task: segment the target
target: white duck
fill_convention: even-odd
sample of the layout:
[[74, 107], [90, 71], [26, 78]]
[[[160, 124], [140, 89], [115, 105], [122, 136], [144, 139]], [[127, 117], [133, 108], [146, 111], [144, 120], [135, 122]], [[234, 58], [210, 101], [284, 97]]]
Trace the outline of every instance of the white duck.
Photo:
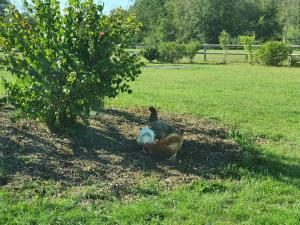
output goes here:
[[155, 140], [155, 135], [154, 131], [147, 127], [142, 127], [140, 131], [138, 136], [136, 140], [139, 145], [151, 144], [155, 144], [156, 143]]

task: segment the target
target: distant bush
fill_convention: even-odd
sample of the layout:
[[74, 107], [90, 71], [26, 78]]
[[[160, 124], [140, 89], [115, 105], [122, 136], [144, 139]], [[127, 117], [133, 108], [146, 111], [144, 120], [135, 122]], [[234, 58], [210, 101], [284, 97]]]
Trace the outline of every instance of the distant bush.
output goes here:
[[257, 52], [257, 59], [259, 63], [269, 65], [275, 66], [279, 65], [288, 59], [288, 55], [292, 53], [292, 49], [286, 44], [281, 42], [271, 41], [269, 42], [267, 42], [260, 47]]
[[158, 57], [160, 62], [170, 63], [179, 62], [179, 60], [183, 58], [185, 54], [185, 46], [181, 44], [179, 44], [175, 42], [163, 42], [159, 44], [158, 49], [159, 57]]
[[186, 44], [185, 47], [185, 55], [189, 60], [190, 63], [192, 63], [195, 56], [199, 50], [200, 49], [200, 45], [197, 41], [193, 41], [191, 42]]
[[142, 53], [143, 57], [147, 59], [150, 63], [151, 62], [154, 60], [158, 59], [159, 53], [158, 55], [158, 50], [157, 46], [153, 45], [155, 46], [148, 46], [143, 49], [141, 53]]

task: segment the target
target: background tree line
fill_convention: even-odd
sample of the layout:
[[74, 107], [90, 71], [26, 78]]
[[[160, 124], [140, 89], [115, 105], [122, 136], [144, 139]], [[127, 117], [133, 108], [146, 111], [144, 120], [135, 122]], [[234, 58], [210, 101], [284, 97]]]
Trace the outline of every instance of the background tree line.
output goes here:
[[290, 42], [294, 44], [300, 44], [300, 0], [229, 0], [225, 1], [221, 0], [191, 0], [187, 1], [177, 0], [135, 0], [135, 2], [129, 10], [130, 13], [134, 13], [143, 25], [141, 32], [137, 34], [135, 42], [140, 43], [149, 43], [161, 41], [169, 41], [188, 42], [192, 40], [196, 40], [208, 43], [218, 43], [218, 38], [221, 32], [225, 30], [233, 37], [237, 37], [240, 35], [255, 35], [258, 41], [277, 40], [281, 40]]

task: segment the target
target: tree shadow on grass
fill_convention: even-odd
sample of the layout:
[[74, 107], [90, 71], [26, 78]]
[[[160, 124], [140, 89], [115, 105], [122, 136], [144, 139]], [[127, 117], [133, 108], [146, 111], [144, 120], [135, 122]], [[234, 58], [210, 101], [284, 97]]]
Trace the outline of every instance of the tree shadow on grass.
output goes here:
[[[49, 133], [43, 126], [34, 122], [23, 121], [13, 124], [8, 118], [9, 114], [1, 112], [0, 130], [2, 131], [0, 138], [0, 164], [12, 180], [15, 175], [27, 177], [31, 179], [51, 180], [64, 183], [68, 186], [75, 185], [93, 184], [100, 182], [112, 188], [119, 188], [138, 183], [143, 178], [154, 174], [167, 185], [171, 187], [203, 177], [208, 178], [220, 177], [236, 179], [240, 179], [246, 170], [250, 176], [263, 175], [270, 176], [283, 182], [288, 182], [299, 179], [300, 167], [297, 163], [286, 164], [276, 156], [259, 150], [255, 145], [244, 140], [239, 136], [240, 140], [235, 137], [237, 143], [228, 137], [228, 132], [223, 128], [210, 121], [200, 120], [184, 115], [178, 115], [164, 114], [164, 119], [168, 120], [186, 132], [186, 139], [180, 152], [175, 161], [153, 158], [143, 153], [141, 147], [137, 145], [135, 139], [140, 127], [146, 126], [148, 113], [144, 110], [123, 111], [114, 109], [106, 109], [90, 120], [90, 126], [82, 126], [75, 132], [73, 136], [68, 138]], [[300, 185], [295, 181], [294, 185]]]
[[255, 143], [254, 138], [248, 135], [238, 133], [232, 137], [239, 145], [241, 149], [238, 162], [231, 165], [232, 166], [223, 171], [224, 177], [240, 177], [244, 175], [255, 177], [255, 176], [262, 177], [271, 177], [279, 181], [290, 184], [300, 187], [300, 159], [281, 155], [277, 155], [271, 152], [265, 150], [262, 146]]

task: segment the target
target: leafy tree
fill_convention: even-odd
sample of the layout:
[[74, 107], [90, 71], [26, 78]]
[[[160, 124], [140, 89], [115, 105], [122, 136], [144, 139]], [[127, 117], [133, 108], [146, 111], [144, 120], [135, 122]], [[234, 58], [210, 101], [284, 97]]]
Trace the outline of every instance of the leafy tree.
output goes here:
[[202, 41], [203, 38], [201, 28], [199, 25], [200, 19], [199, 15], [201, 15], [201, 7], [199, 7], [199, 0], [191, 0], [187, 1], [173, 0], [171, 1], [167, 0], [165, 6], [166, 12], [166, 16], [169, 21], [170, 26], [166, 27], [167, 28], [167, 32], [172, 34], [171, 39], [167, 41], [172, 41], [176, 40], [179, 42], [188, 42], [192, 40], [197, 40]]
[[256, 39], [255, 35], [251, 35], [253, 36], [240, 36], [240, 40], [241, 42], [244, 46], [244, 48], [247, 54], [247, 58], [249, 63], [251, 64], [253, 63], [254, 53], [254, 49], [253, 45], [255, 44], [255, 39]]
[[150, 42], [155, 42], [159, 39], [158, 35], [158, 29], [159, 25], [161, 22], [162, 18], [164, 18], [166, 11], [164, 7], [166, 0], [135, 0], [134, 4], [133, 5], [129, 10], [129, 12], [135, 14], [137, 18], [142, 24], [141, 30], [136, 36], [136, 41], [138, 42], [142, 42], [147, 38], [149, 43]]
[[[281, 24], [282, 28], [282, 40], [283, 42], [287, 42], [289, 38], [290, 39], [299, 39], [298, 40], [300, 44], [300, 39], [297, 35], [297, 31], [300, 32], [300, 0], [282, 0], [278, 2], [279, 11], [278, 9], [279, 15], [279, 20]], [[295, 34], [293, 34], [293, 30], [296, 30]]]
[[227, 55], [228, 45], [230, 44], [230, 40], [231, 38], [229, 34], [225, 31], [222, 31], [220, 34], [219, 38], [219, 42], [223, 50], [225, 51], [224, 56], [224, 63], [228, 62], [227, 61]]
[[139, 36], [141, 41], [147, 40], [166, 41], [188, 42], [194, 40], [211, 43], [217, 43], [220, 32], [225, 30], [233, 37], [244, 35], [255, 34], [258, 40], [264, 41], [272, 39], [278, 39], [284, 36], [298, 38], [298, 32], [300, 29], [300, 0], [226, 0], [191, 0], [187, 1], [177, 0], [136, 0], [130, 11], [134, 11], [143, 24], [143, 31]]
[[176, 28], [173, 24], [170, 19], [166, 18], [161, 18], [161, 21], [160, 19], [157, 29], [157, 33], [156, 31], [157, 36], [161, 42], [175, 42], [176, 40], [176, 36], [177, 32]]
[[277, 5], [273, 2], [269, 2], [262, 6], [261, 13], [257, 24], [254, 30], [254, 34], [255, 32], [257, 38], [262, 41], [264, 42], [269, 40], [276, 39], [280, 38], [282, 31], [282, 27], [279, 22], [278, 17], [278, 9]]
[[[235, 4], [235, 1], [231, 0], [227, 1], [217, 0], [206, 0], [208, 1], [204, 1], [202, 14], [201, 17], [201, 22], [200, 22], [203, 33], [205, 40], [209, 43], [217, 43], [219, 35], [223, 30], [228, 30], [226, 31], [230, 32], [231, 28], [234, 27], [234, 23], [232, 23], [232, 19], [231, 19], [233, 14], [232, 10], [234, 9], [233, 5]], [[230, 24], [229, 26], [227, 25]]]
[[[226, 1], [220, 0], [197, 0], [198, 9], [194, 17], [198, 17], [197, 23], [197, 27], [199, 34], [201, 31], [203, 37], [206, 42], [211, 43], [217, 43], [219, 35], [225, 29], [231, 36], [236, 37], [239, 35], [244, 34], [253, 33], [254, 26], [256, 25], [260, 15], [260, 11], [255, 0], [230, 0]], [[195, 8], [195, 6], [190, 6]]]
[[91, 0], [69, 0], [68, 5], [62, 14], [58, 0], [35, 0], [32, 7], [25, 1], [24, 6], [34, 20], [36, 25], [29, 24], [29, 17], [22, 17], [15, 7], [10, 7], [8, 15], [10, 21], [1, 24], [4, 31], [2, 35], [4, 41], [3, 45], [5, 56], [0, 62], [5, 65], [6, 69], [16, 76], [16, 82], [3, 81], [11, 102], [21, 109], [23, 115], [45, 121], [49, 127], [72, 127], [77, 117], [87, 121], [91, 109], [97, 109], [102, 106], [104, 97], [115, 97], [121, 92], [132, 93], [128, 83], [134, 80], [141, 73], [140, 68], [141, 64], [137, 56], [125, 50], [130, 40], [139, 27], [132, 16], [127, 17], [124, 10], [119, 9], [109, 16], [103, 15], [103, 5], [97, 5]]

